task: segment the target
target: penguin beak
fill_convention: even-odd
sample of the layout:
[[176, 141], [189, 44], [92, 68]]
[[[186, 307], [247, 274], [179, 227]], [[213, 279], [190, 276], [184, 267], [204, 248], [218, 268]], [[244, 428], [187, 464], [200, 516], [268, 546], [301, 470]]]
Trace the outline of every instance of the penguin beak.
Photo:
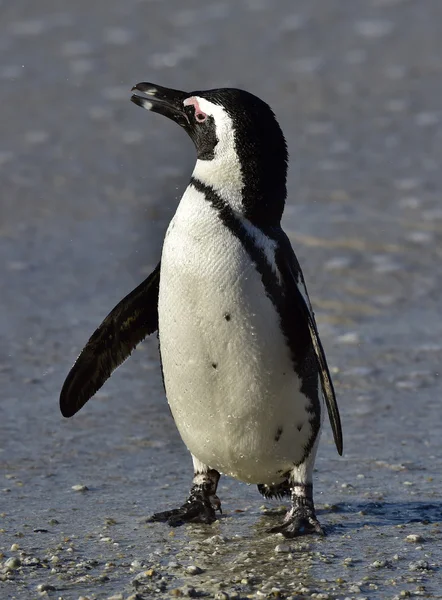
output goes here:
[[131, 101], [137, 105], [148, 110], [161, 114], [173, 120], [183, 127], [189, 126], [190, 122], [185, 112], [183, 102], [188, 95], [186, 92], [181, 91], [158, 86], [151, 83], [143, 82], [135, 85], [131, 91], [135, 92], [131, 97]]

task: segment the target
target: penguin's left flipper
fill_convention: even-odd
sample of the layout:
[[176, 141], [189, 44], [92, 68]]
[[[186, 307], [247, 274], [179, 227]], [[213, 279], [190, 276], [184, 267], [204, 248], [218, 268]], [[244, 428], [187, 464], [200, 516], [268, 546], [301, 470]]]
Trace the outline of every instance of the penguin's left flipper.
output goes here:
[[135, 347], [148, 335], [155, 332], [158, 328], [158, 301], [160, 274], [160, 263], [152, 273], [136, 288], [117, 304], [104, 320], [88, 341], [65, 380], [60, 396], [60, 409], [63, 417], [72, 417], [99, 390], [115, 369], [127, 359]]
[[[284, 287], [289, 296], [289, 301], [294, 304], [294, 309], [304, 318], [308, 325], [308, 330], [314, 351], [320, 376], [322, 389], [329, 416], [335, 443], [338, 453], [342, 456], [343, 448], [343, 440], [340, 416], [333, 385], [321, 341], [319, 335], [312, 307], [310, 302], [301, 268], [288, 238], [281, 228], [272, 231], [272, 236], [278, 244], [277, 259], [277, 265], [282, 275]], [[294, 329], [292, 333], [295, 339], [299, 332]]]

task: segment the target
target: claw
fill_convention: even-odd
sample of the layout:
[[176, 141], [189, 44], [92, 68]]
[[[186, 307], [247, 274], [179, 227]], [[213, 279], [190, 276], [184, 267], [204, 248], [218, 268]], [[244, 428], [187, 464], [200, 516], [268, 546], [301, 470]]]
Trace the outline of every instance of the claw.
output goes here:
[[196, 523], [211, 524], [216, 520], [215, 511], [211, 503], [204, 499], [198, 499], [189, 500], [180, 508], [162, 512], [156, 513], [149, 518], [147, 522], [167, 522], [172, 527], [180, 526], [186, 523]]
[[287, 539], [309, 534], [317, 534], [322, 536], [326, 535], [316, 516], [313, 500], [305, 497], [293, 496], [292, 500], [293, 506], [287, 513], [282, 524], [271, 528], [268, 533], [282, 533]]
[[183, 505], [179, 508], [167, 511], [156, 513], [149, 518], [146, 522], [167, 522], [170, 526], [175, 527], [180, 526], [186, 523], [195, 523], [212, 524], [216, 519], [215, 511], [222, 513], [220, 500], [216, 494], [216, 489], [220, 474], [214, 470], [209, 470], [203, 473], [197, 473], [195, 475], [189, 497]]
[[317, 519], [298, 517], [294, 517], [294, 518], [281, 525], [273, 527], [267, 531], [270, 533], [282, 533], [287, 539], [309, 534], [317, 534], [324, 537], [326, 534]]
[[172, 517], [176, 515], [180, 512], [180, 509], [172, 509], [172, 510], [160, 512], [154, 514], [145, 521], [147, 522], [166, 522]]

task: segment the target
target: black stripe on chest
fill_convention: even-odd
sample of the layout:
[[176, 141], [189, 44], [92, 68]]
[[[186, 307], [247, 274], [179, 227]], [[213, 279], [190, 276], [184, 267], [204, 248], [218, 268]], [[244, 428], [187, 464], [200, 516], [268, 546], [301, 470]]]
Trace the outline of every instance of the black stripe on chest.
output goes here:
[[[216, 209], [222, 222], [241, 243], [260, 274], [265, 291], [272, 302], [280, 318], [280, 325], [289, 347], [295, 372], [301, 380], [301, 392], [312, 402], [308, 410], [313, 431], [312, 439], [305, 450], [305, 457], [309, 454], [320, 426], [320, 414], [321, 410], [318, 393], [318, 370], [307, 322], [301, 308], [290, 298], [290, 294], [286, 279], [287, 275], [287, 269], [283, 263], [282, 249], [277, 246], [275, 254], [275, 261], [282, 278], [286, 285], [281, 285], [277, 274], [269, 263], [264, 251], [256, 243], [253, 237], [249, 234], [228, 204], [210, 187], [192, 177], [190, 184], [198, 191], [204, 195], [206, 200]], [[271, 232], [264, 233], [277, 242], [276, 238], [272, 238]], [[293, 275], [298, 275], [299, 271]]]

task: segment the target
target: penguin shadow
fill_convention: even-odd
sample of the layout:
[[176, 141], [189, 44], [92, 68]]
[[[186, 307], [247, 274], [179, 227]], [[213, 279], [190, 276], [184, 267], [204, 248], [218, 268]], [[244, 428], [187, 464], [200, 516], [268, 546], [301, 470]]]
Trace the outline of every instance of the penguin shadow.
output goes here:
[[[384, 527], [410, 524], [415, 523], [430, 524], [442, 521], [442, 502], [417, 502], [370, 502], [366, 503], [348, 502], [335, 504], [331, 509], [321, 509], [317, 511], [318, 515], [324, 515], [321, 520], [326, 534], [330, 535], [350, 529], [358, 529], [365, 526]], [[342, 522], [330, 524], [325, 523], [327, 514], [343, 515]]]
[[[353, 502], [337, 503], [330, 508], [322, 508], [315, 510], [326, 535], [331, 537], [335, 534], [341, 534], [347, 530], [356, 530], [365, 526], [384, 527], [417, 523], [428, 524], [442, 522], [442, 502], [371, 502], [365, 503]], [[285, 507], [276, 507], [268, 510], [263, 514], [257, 517], [254, 528], [258, 534], [266, 533], [272, 527], [280, 523], [285, 513]], [[334, 515], [333, 522], [328, 522], [328, 515]]]

